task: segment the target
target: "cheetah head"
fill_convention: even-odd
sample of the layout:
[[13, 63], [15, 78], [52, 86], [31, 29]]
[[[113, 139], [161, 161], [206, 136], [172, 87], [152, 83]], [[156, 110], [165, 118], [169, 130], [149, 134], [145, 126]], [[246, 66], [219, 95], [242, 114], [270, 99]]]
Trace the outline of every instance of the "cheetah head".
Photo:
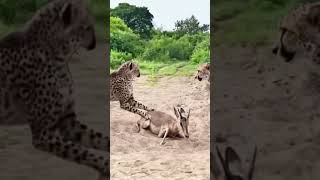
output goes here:
[[129, 71], [132, 76], [135, 77], [140, 77], [140, 72], [138, 64], [134, 63], [133, 61], [129, 61], [128, 66]]
[[284, 62], [288, 62], [292, 61], [295, 56], [297, 51], [298, 51], [298, 46], [297, 39], [298, 41], [296, 34], [286, 29], [281, 29], [280, 38], [279, 43], [276, 44], [272, 50], [273, 54], [278, 55], [279, 55], [286, 61]]
[[96, 41], [95, 32], [91, 17], [89, 11], [87, 7], [82, 0], [50, 0], [54, 3], [60, 3], [56, 1], [63, 3], [62, 9], [60, 11], [59, 16], [62, 20], [63, 32], [61, 38], [67, 39], [72, 46], [76, 48], [81, 47], [90, 50], [94, 49], [96, 45]]
[[206, 64], [201, 65], [197, 71], [197, 73], [195, 77], [195, 79], [199, 79], [197, 80], [202, 81], [202, 79], [209, 79], [210, 73], [210, 64], [208, 63], [204, 63]]
[[134, 60], [131, 60], [127, 61], [119, 67], [118, 71], [122, 74], [126, 75], [129, 79], [135, 78], [136, 77], [140, 77], [140, 72], [138, 64], [136, 64], [136, 63], [132, 61]]
[[283, 19], [280, 24], [280, 34], [278, 42], [272, 50], [273, 54], [280, 55], [287, 63], [293, 60], [297, 54], [301, 52], [307, 55], [311, 55], [313, 58], [316, 48], [317, 50], [316, 42], [320, 37], [317, 36], [318, 32], [317, 28], [320, 24], [320, 3], [311, 3], [296, 9], [285, 17]]

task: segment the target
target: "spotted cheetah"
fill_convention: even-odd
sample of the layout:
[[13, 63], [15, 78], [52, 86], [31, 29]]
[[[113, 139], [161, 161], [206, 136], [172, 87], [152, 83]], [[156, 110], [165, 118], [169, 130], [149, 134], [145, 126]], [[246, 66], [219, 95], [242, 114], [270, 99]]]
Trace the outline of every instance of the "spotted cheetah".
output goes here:
[[297, 7], [291, 11], [281, 20], [279, 28], [280, 32], [280, 36], [278, 42], [272, 50], [273, 54], [279, 54], [283, 57], [286, 62], [293, 60], [296, 54], [301, 51], [312, 59], [316, 64], [320, 64], [320, 35], [319, 37], [320, 29], [320, 2], [316, 2], [314, 3], [309, 3], [301, 5]]
[[[75, 112], [73, 85], [72, 77], [69, 69], [68, 62], [73, 54], [81, 48], [85, 48], [90, 51], [95, 48], [96, 43], [94, 29], [87, 8], [81, 0], [52, 0], [42, 7], [21, 30], [10, 34], [0, 40], [0, 119], [5, 118], [9, 121], [17, 121], [28, 122], [32, 135], [32, 145], [37, 149], [57, 156], [61, 158], [94, 168], [103, 176], [109, 176], [109, 161], [108, 157], [109, 149], [109, 137], [105, 136], [101, 133], [89, 128], [78, 121]], [[99, 156], [93, 149], [101, 150], [106, 153]]]
[[117, 71], [111, 73], [110, 76], [110, 100], [113, 101], [118, 101], [120, 102], [120, 106], [121, 108], [139, 115], [147, 120], [150, 120], [150, 115], [140, 110], [141, 109], [148, 111], [153, 111], [154, 109], [148, 107], [135, 100], [133, 96], [133, 86], [132, 84], [135, 77], [140, 77], [140, 72], [138, 64], [135, 63], [131, 60], [124, 63], [119, 67]]
[[210, 83], [210, 65], [209, 63], [205, 63], [205, 64], [200, 65], [197, 71], [197, 75], [196, 73], [195, 79], [199, 79], [197, 80], [201, 81], [204, 79], [207, 79]]

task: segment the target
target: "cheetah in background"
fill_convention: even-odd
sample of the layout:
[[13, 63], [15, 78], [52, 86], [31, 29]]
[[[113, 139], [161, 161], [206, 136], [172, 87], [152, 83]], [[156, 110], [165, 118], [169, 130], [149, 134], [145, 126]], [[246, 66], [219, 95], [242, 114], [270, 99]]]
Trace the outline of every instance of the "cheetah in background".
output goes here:
[[[8, 121], [15, 121], [28, 122], [32, 135], [32, 144], [37, 149], [57, 156], [63, 159], [71, 161], [94, 168], [104, 177], [109, 177], [109, 137], [105, 136], [101, 133], [89, 128], [78, 121], [75, 113], [73, 83], [70, 71], [68, 66], [68, 62], [73, 54], [82, 47], [88, 50], [94, 49], [96, 44], [94, 29], [90, 19], [89, 13], [86, 7], [81, 0], [52, 0], [40, 9], [26, 25], [22, 30], [12, 33], [0, 40], [0, 121], [4, 118]], [[104, 154], [99, 156], [93, 149], [102, 150]]]
[[210, 81], [210, 64], [208, 63], [204, 63], [206, 64], [201, 64], [198, 69], [197, 72], [196, 77], [195, 75], [195, 79], [199, 79], [197, 80], [201, 81], [204, 79], [207, 79], [209, 83]]
[[150, 120], [150, 115], [140, 110], [141, 109], [148, 111], [153, 111], [154, 109], [148, 107], [135, 100], [133, 96], [133, 82], [135, 77], [140, 77], [140, 73], [139, 66], [131, 60], [124, 63], [119, 67], [117, 71], [111, 73], [110, 76], [110, 100], [113, 101], [118, 101], [120, 102], [120, 106], [121, 108], [139, 115], [147, 120]]
[[280, 32], [280, 36], [278, 41], [272, 51], [276, 55], [278, 54], [283, 57], [286, 62], [292, 61], [297, 53], [297, 52], [301, 51], [311, 58], [316, 64], [320, 64], [320, 35], [319, 37], [320, 29], [320, 2], [316, 2], [314, 3], [307, 3], [299, 6], [288, 13], [282, 20], [279, 27]]

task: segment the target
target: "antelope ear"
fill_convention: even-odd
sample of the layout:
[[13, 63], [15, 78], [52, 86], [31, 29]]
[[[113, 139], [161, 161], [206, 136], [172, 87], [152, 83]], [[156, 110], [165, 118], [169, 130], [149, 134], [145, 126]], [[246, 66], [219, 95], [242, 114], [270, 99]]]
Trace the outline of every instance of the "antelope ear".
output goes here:
[[224, 173], [227, 178], [230, 177], [230, 171], [228, 166], [226, 162], [222, 156], [222, 155], [217, 145], [216, 148], [216, 149], [218, 156], [219, 159], [224, 171]]
[[70, 2], [66, 3], [65, 3], [61, 11], [60, 16], [60, 17], [62, 20], [65, 28], [71, 25], [72, 15], [72, 6]]
[[250, 164], [249, 175], [248, 176], [250, 180], [252, 179], [255, 167], [255, 164], [257, 152], [257, 146], [255, 146], [255, 147], [252, 160]]
[[309, 22], [313, 25], [319, 25], [320, 21], [320, 5], [318, 2], [317, 4], [311, 5], [310, 9], [309, 10], [307, 18], [308, 18]]
[[241, 174], [242, 170], [241, 161], [238, 155], [233, 148], [229, 147], [228, 146], [225, 152], [225, 155], [227, 166], [230, 171], [231, 174]]
[[177, 119], [181, 119], [180, 113], [178, 108], [176, 107], [174, 107], [174, 112], [177, 118]]

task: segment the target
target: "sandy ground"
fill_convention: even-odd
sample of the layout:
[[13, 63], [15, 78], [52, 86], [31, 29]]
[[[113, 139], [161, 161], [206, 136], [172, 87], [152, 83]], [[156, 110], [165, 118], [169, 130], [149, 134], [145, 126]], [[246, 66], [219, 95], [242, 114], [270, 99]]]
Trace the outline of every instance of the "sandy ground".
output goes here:
[[149, 86], [146, 77], [140, 77], [135, 81], [134, 88], [134, 94], [136, 99], [146, 105], [167, 113], [174, 117], [173, 105], [180, 103], [184, 103], [191, 108], [189, 131], [190, 139], [167, 139], [166, 144], [162, 146], [159, 145], [161, 139], [147, 131], [141, 130], [141, 133], [136, 133], [135, 125], [140, 116], [126, 111], [120, 108], [119, 102], [111, 102], [111, 108], [110, 112], [111, 116], [111, 179], [118, 180], [148, 180], [152, 179], [159, 180], [165, 179], [184, 180], [184, 179], [205, 180], [209, 179], [209, 168], [210, 164], [209, 145], [210, 136], [209, 119], [209, 92], [206, 84], [197, 81], [193, 78], [172, 78], [166, 77], [159, 80], [155, 86]]
[[297, 57], [293, 63], [286, 63], [281, 59], [274, 56], [271, 52], [271, 47], [263, 47], [259, 48], [217, 48], [215, 51], [214, 72], [215, 70], [213, 103], [214, 107], [211, 136], [217, 138], [217, 143], [222, 149], [226, 145], [232, 145], [246, 161], [250, 160], [253, 149], [253, 145], [256, 144], [259, 150], [256, 163], [256, 171], [254, 175], [254, 179], [265, 180], [304, 180], [302, 179], [315, 180], [320, 179], [320, 143], [319, 139], [320, 127], [319, 114], [320, 86], [320, 76], [315, 74], [310, 73], [309, 69], [305, 67], [303, 62], [309, 61], [305, 58]]
[[[73, 179], [86, 180], [97, 179], [98, 175], [96, 171], [84, 166], [80, 166], [74, 163], [62, 160], [56, 157], [34, 149], [31, 144], [31, 136], [30, 131], [27, 125], [23, 125], [19, 126], [0, 126], [0, 180], [68, 180]], [[106, 49], [106, 45], [100, 45], [93, 51], [84, 53], [80, 53], [79, 57], [72, 60], [70, 67], [75, 81], [76, 105], [76, 110], [80, 121], [87, 123], [90, 126], [99, 130], [104, 131], [106, 130], [107, 120], [106, 121], [107, 113], [106, 109], [107, 103], [106, 82], [106, 77], [107, 69], [105, 53]]]

